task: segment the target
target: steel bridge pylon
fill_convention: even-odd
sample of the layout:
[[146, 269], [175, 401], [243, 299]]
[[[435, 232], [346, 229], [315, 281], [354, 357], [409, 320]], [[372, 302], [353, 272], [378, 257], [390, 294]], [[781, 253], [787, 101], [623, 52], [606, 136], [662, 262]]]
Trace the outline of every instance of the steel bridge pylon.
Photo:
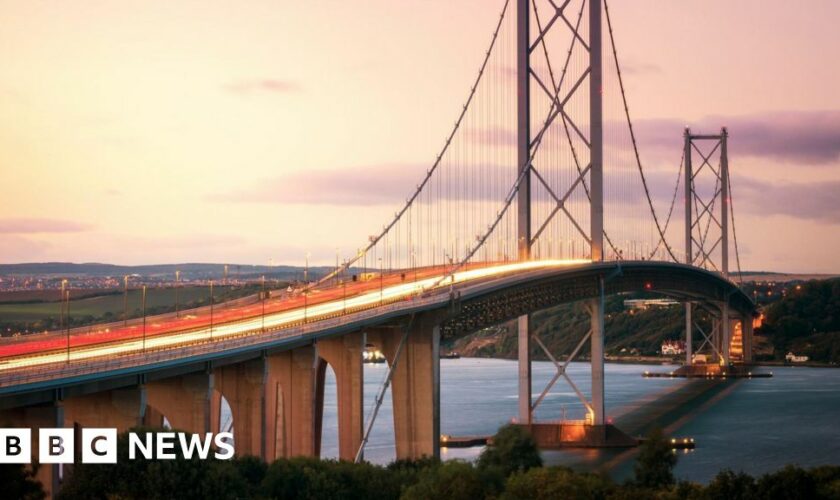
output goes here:
[[[569, 51], [569, 58], [577, 39], [588, 55], [588, 65], [579, 79], [588, 79], [589, 136], [588, 140], [589, 164], [580, 174], [580, 178], [589, 177], [590, 209], [589, 233], [583, 235], [590, 245], [591, 258], [594, 262], [603, 261], [603, 131], [602, 4], [601, 0], [590, 0], [588, 7], [588, 30], [581, 29], [579, 16], [577, 23], [570, 22], [565, 11], [570, 2], [556, 6], [548, 21], [541, 22], [533, 0], [516, 0], [517, 90], [517, 163], [523, 176], [517, 195], [517, 229], [519, 260], [530, 260], [532, 246], [542, 230], [554, 216], [560, 217], [561, 209], [581, 233], [581, 227], [563, 205], [566, 197], [559, 198], [553, 194], [558, 207], [534, 234], [532, 227], [531, 182], [546, 182], [537, 172], [533, 160], [539, 143], [531, 134], [531, 86], [544, 91], [550, 100], [554, 116], [561, 116], [565, 122], [573, 119], [565, 113], [564, 105], [582, 85], [575, 85], [561, 95], [561, 83], [555, 82], [552, 73], [549, 92], [546, 82], [541, 81], [531, 67], [532, 57], [544, 57], [550, 72], [551, 62], [545, 40], [549, 31], [568, 29], [572, 39], [572, 47]], [[604, 398], [604, 278], [599, 280], [600, 297], [589, 301], [586, 306], [591, 318], [591, 328], [565, 364], [558, 363], [537, 337], [531, 334], [529, 314], [518, 317], [518, 354], [519, 422], [531, 425], [535, 409], [561, 375], [573, 388], [588, 410], [588, 422], [601, 428], [606, 424]], [[591, 350], [591, 398], [588, 402], [564, 371], [569, 362], [589, 338]], [[531, 355], [532, 340], [539, 344], [557, 368], [557, 373], [535, 402], [532, 395]], [[536, 21], [536, 29], [532, 38], [531, 19]], [[581, 4], [581, 16], [584, 8]]]
[[[729, 161], [728, 154], [728, 130], [724, 127], [716, 134], [695, 134], [687, 127], [684, 133], [684, 143], [685, 263], [718, 272], [725, 278], [729, 279], [729, 242], [732, 235]], [[685, 308], [686, 365], [691, 367], [704, 349], [723, 366], [729, 366], [733, 360], [733, 334], [740, 323], [738, 361], [751, 362], [752, 338], [752, 318], [732, 318], [725, 302], [712, 307], [696, 305], [686, 301]], [[712, 328], [708, 335], [693, 317], [693, 310], [701, 306], [712, 317]], [[698, 350], [693, 349], [694, 331], [700, 334], [702, 341]], [[695, 158], [699, 164], [695, 167]]]

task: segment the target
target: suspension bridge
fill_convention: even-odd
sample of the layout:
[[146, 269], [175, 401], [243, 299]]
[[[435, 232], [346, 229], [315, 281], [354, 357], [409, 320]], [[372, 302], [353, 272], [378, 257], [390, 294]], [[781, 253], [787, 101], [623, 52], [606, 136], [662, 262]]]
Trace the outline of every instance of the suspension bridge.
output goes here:
[[[617, 45], [621, 33], [603, 0], [504, 0], [495, 26], [488, 26], [488, 48], [479, 61], [464, 102], [434, 159], [392, 218], [329, 273], [279, 297], [264, 293], [236, 301], [135, 320], [5, 339], [0, 344], [0, 421], [29, 428], [74, 426], [127, 428], [141, 423], [160, 425], [164, 416], [176, 428], [194, 432], [219, 431], [221, 399], [230, 404], [237, 453], [272, 458], [319, 454], [326, 365], [333, 368], [337, 382], [340, 457], [359, 460], [386, 390], [392, 389], [398, 459], [439, 454], [439, 341], [508, 322], [517, 326], [519, 349], [519, 423], [537, 427], [533, 412], [560, 379], [571, 386], [585, 409], [581, 434], [590, 445], [609, 445], [612, 434], [604, 402], [604, 296], [635, 291], [662, 294], [686, 303], [686, 370], [706, 374], [724, 372], [735, 363], [750, 363], [753, 304], [733, 280], [740, 272], [725, 128], [713, 133], [674, 130], [684, 145], [671, 163], [645, 163], [634, 128]], [[533, 332], [531, 314], [559, 303], [582, 301], [591, 317], [591, 327], [571, 353], [551, 353]], [[390, 366], [374, 408], [362, 408], [362, 350], [371, 345], [381, 348]], [[536, 397], [532, 392], [531, 356], [540, 349], [556, 364], [556, 375]], [[591, 368], [591, 394], [582, 394], [564, 369], [588, 344]], [[39, 474], [53, 492], [59, 485], [58, 467], [42, 467]], [[712, 329], [699, 327], [697, 311], [712, 318]], [[700, 352], [714, 361], [699, 368], [695, 363]], [[675, 213], [682, 192], [684, 221]], [[735, 256], [735, 270], [730, 273], [730, 252]]]

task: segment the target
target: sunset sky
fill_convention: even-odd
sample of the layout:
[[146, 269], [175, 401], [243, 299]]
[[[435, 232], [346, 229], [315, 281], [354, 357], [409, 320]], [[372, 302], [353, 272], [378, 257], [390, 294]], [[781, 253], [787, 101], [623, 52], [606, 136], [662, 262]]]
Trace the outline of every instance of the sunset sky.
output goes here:
[[[139, 263], [209, 262], [301, 264], [308, 250], [316, 261], [331, 262], [337, 246], [349, 253], [385, 222], [432, 163], [468, 91], [502, 5], [502, 0], [234, 1], [196, 0], [0, 0], [0, 263], [47, 261]], [[714, 131], [724, 124], [731, 130], [731, 171], [744, 269], [840, 273], [840, 1], [813, 0], [797, 5], [781, 0], [610, 0], [610, 4], [634, 118], [642, 136], [642, 156], [679, 158], [682, 127]]]

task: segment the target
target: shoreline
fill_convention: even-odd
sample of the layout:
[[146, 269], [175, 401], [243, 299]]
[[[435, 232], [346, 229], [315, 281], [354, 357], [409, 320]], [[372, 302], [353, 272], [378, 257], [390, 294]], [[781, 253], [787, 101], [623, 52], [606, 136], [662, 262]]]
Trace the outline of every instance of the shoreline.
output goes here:
[[[675, 360], [661, 359], [649, 357], [625, 357], [621, 358], [609, 357], [605, 357], [605, 363], [610, 364], [633, 364], [659, 366], [683, 366], [683, 363]], [[760, 362], [753, 362], [750, 366], [763, 367], [790, 367], [827, 368], [840, 368], [840, 364], [835, 364], [811, 361], [803, 363], [789, 363], [782, 361], [762, 361]], [[499, 360], [516, 361], [516, 358], [502, 357], [486, 357], [461, 355], [461, 358], [470, 359], [492, 359]], [[585, 362], [589, 362], [589, 357], [580, 357], [574, 361]], [[531, 361], [539, 361], [550, 362], [550, 360], [534, 359]]]

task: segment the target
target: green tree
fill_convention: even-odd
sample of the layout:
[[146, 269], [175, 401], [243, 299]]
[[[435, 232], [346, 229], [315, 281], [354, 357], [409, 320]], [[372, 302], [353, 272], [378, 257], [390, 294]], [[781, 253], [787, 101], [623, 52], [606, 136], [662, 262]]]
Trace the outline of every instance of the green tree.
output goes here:
[[526, 472], [516, 472], [508, 478], [504, 492], [501, 498], [505, 500], [543, 500], [564, 499], [573, 500], [606, 499], [614, 485], [608, 480], [594, 474], [582, 473], [577, 473], [567, 468], [559, 467], [550, 467], [548, 468], [532, 468]]
[[763, 476], [757, 481], [756, 497], [765, 500], [800, 500], [813, 499], [817, 498], [817, 485], [815, 480], [811, 473], [801, 468], [789, 465], [778, 471]]
[[814, 479], [816, 483], [818, 498], [835, 499], [840, 499], [840, 466], [820, 466], [810, 470], [810, 474]]
[[656, 489], [673, 485], [675, 481], [673, 473], [673, 469], [677, 462], [677, 456], [673, 451], [668, 441], [664, 436], [661, 429], [655, 428], [640, 447], [639, 455], [634, 468], [636, 484], [642, 487]]
[[28, 468], [21, 464], [0, 464], [0, 484], [2, 488], [0, 495], [6, 498], [17, 498], [25, 500], [39, 500], [45, 498], [45, 493], [41, 483], [35, 477], [37, 468]]
[[509, 424], [500, 428], [492, 439], [491, 444], [487, 446], [480, 456], [478, 462], [479, 468], [498, 468], [505, 477], [516, 471], [526, 471], [531, 468], [542, 466], [542, 460], [535, 442], [527, 429], [519, 425]]
[[383, 468], [366, 463], [356, 464], [348, 462], [305, 457], [298, 457], [290, 459], [280, 459], [274, 462], [268, 467], [262, 485], [262, 493], [269, 498], [310, 499], [352, 499], [361, 498], [393, 499], [399, 498], [401, 486], [395, 479], [401, 477]]
[[730, 470], [723, 470], [709, 483], [705, 490], [706, 497], [711, 499], [722, 498], [733, 500], [747, 500], [756, 499], [756, 485], [753, 477], [742, 472], [736, 473]]
[[422, 470], [418, 477], [417, 483], [406, 489], [400, 498], [407, 500], [445, 499], [452, 500], [478, 500], [486, 497], [489, 492], [485, 485], [492, 485], [494, 481], [485, 481], [479, 471], [470, 464], [457, 460], [452, 460], [435, 467], [430, 467]]
[[[133, 461], [128, 458], [128, 433], [122, 433], [118, 439], [118, 459], [116, 464], [90, 464], [78, 463], [73, 466], [58, 495], [58, 499], [167, 499], [176, 498], [183, 500], [214, 498], [245, 498], [249, 493], [249, 486], [240, 472], [239, 459], [227, 460], [184, 458], [179, 452], [181, 447], [175, 446], [176, 458], [169, 460], [146, 459], [138, 456]], [[161, 429], [135, 428], [130, 431], [142, 434], [157, 432]]]

